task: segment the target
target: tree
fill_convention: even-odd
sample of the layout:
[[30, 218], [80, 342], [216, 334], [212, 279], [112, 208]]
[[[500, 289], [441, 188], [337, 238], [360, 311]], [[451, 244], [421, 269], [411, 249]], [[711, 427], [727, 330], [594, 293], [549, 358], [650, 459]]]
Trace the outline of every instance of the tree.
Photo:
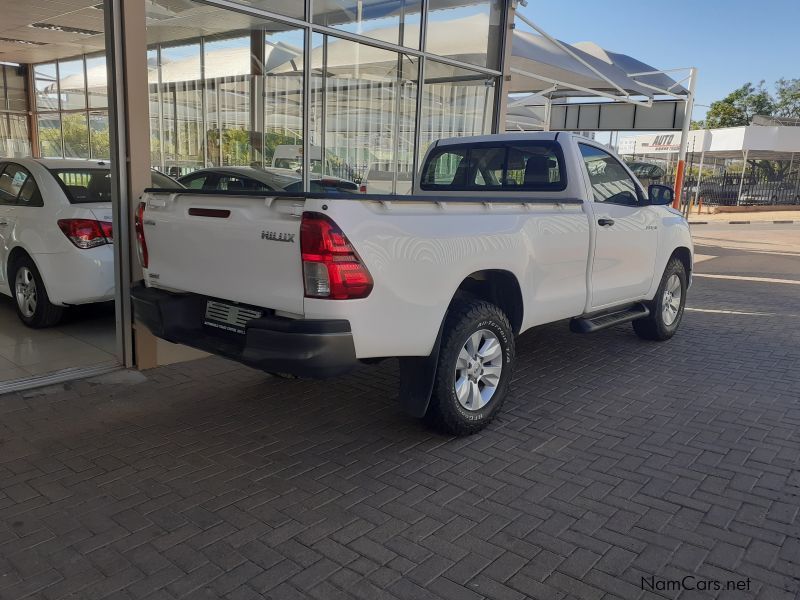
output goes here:
[[781, 78], [776, 83], [776, 95], [774, 105], [774, 112], [775, 116], [790, 118], [800, 118], [800, 79], [788, 79]]
[[775, 110], [775, 103], [769, 92], [764, 86], [764, 80], [756, 86], [749, 82], [736, 89], [723, 99], [712, 103], [706, 115], [705, 127], [710, 128], [733, 127], [749, 125], [754, 115], [773, 115]]

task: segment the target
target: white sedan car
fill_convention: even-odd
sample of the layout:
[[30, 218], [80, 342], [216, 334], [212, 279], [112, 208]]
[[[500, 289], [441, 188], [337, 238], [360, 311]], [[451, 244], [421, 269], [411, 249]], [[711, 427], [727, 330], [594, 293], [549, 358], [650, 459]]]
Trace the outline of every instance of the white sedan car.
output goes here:
[[[114, 296], [114, 267], [110, 172], [109, 163], [81, 160], [15, 158], [0, 160], [0, 292], [14, 298], [19, 318], [29, 327], [40, 328], [57, 324], [67, 306], [112, 300]], [[162, 174], [153, 172], [153, 187], [182, 187]]]

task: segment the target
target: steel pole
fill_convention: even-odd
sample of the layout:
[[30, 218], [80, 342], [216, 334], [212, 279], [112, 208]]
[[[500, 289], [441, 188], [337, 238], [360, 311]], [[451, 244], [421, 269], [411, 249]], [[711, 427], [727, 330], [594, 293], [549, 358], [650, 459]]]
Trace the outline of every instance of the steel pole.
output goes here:
[[697, 67], [690, 68], [689, 85], [684, 114], [679, 152], [678, 163], [676, 171], [674, 190], [675, 189], [673, 208], [679, 209], [681, 201], [684, 176], [686, 154], [688, 145], [688, 136], [690, 129], [696, 87], [697, 73]]
[[544, 119], [543, 127], [543, 131], [550, 131], [550, 123], [551, 115], [552, 99], [548, 96], [546, 96]]
[[745, 148], [744, 152], [742, 173], [741, 174], [739, 188], [737, 198], [736, 205], [739, 206], [741, 198], [746, 170], [749, 150]]
[[697, 181], [695, 195], [693, 205], [697, 204], [699, 196], [700, 186], [702, 180], [704, 163], [705, 153], [705, 132], [704, 130], [703, 143], [701, 153], [701, 157], [700, 161]]

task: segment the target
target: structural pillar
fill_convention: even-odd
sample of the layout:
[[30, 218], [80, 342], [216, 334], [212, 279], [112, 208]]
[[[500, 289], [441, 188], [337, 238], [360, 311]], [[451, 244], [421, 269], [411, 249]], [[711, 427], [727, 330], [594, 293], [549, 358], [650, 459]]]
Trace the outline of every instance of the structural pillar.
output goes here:
[[506, 40], [502, 49], [501, 62], [500, 68], [502, 73], [498, 92], [499, 96], [498, 101], [498, 110], [495, 112], [497, 121], [493, 124], [495, 133], [505, 133], [507, 117], [509, 96], [511, 85], [512, 76], [510, 71], [511, 65], [513, 31], [515, 28], [515, 17], [517, 1], [506, 4], [507, 8], [505, 12], [505, 26]]
[[683, 121], [680, 146], [674, 186], [675, 191], [673, 207], [677, 209], [680, 208], [685, 168], [685, 163], [688, 145], [688, 137], [690, 129], [696, 85], [697, 73], [697, 69], [693, 67], [690, 70], [688, 94], [687, 96]]
[[740, 204], [744, 181], [746, 172], [749, 149], [745, 149], [743, 155], [743, 165], [737, 197], [736, 203], [737, 207]]
[[136, 259], [135, 235], [133, 229], [133, 215], [143, 190], [151, 186], [151, 171], [149, 113], [149, 96], [145, 4], [140, 0], [104, 0], [112, 170], [112, 205], [115, 234], [115, 255], [117, 344], [119, 360], [127, 367], [147, 368], [203, 355], [192, 349], [167, 343], [158, 339], [144, 327], [133, 322], [130, 295], [131, 283], [142, 280], [142, 271]]

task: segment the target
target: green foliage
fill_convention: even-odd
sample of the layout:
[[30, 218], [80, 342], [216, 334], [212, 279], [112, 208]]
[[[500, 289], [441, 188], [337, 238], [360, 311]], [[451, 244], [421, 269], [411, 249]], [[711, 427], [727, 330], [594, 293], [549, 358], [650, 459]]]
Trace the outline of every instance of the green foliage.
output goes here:
[[774, 113], [776, 116], [792, 118], [800, 118], [800, 79], [797, 78], [788, 80], [781, 77], [776, 83], [775, 109]]
[[756, 86], [749, 82], [737, 89], [721, 100], [716, 101], [712, 103], [706, 115], [705, 128], [717, 128], [749, 125], [754, 115], [772, 115], [775, 109], [775, 102], [764, 86], [764, 82], [762, 81]]
[[62, 128], [64, 144], [64, 152], [67, 157], [82, 158], [89, 158], [89, 139], [87, 119], [85, 113], [78, 113], [76, 114], [62, 114]]
[[774, 96], [766, 89], [763, 80], [756, 86], [749, 82], [729, 94], [724, 98], [712, 103], [706, 115], [705, 121], [692, 121], [692, 129], [731, 127], [749, 125], [755, 115], [761, 115], [794, 118], [800, 118], [800, 78], [790, 79], [781, 78], [776, 82]]
[[[698, 123], [705, 128], [731, 127], [749, 125], [755, 115], [759, 115], [790, 118], [800, 118], [800, 78], [790, 79], [781, 78], [776, 82], [774, 96], [765, 88], [763, 80], [756, 86], [748, 82], [721, 100], [712, 103], [707, 113], [705, 122]], [[777, 181], [785, 179], [789, 174], [790, 161], [748, 160], [750, 178]], [[733, 165], [727, 168], [730, 173], [740, 173], [744, 165]], [[692, 129], [695, 129], [696, 122], [692, 122]]]

